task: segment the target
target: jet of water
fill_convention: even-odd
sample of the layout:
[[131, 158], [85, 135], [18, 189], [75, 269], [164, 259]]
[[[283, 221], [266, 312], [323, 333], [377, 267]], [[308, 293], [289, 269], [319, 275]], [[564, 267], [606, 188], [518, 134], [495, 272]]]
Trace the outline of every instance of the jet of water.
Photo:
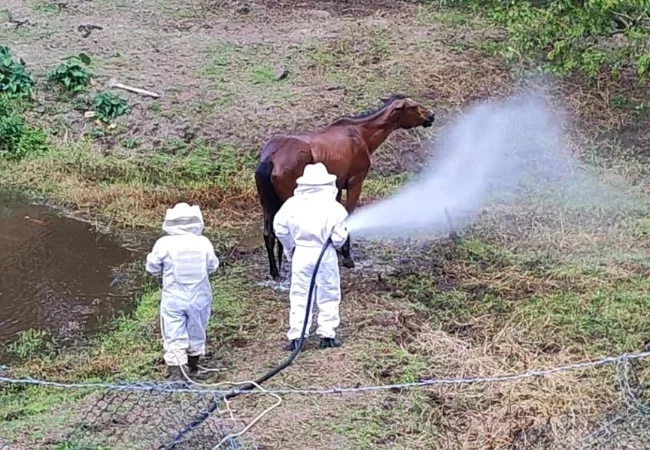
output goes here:
[[348, 218], [348, 229], [353, 236], [372, 238], [398, 238], [418, 236], [431, 237], [447, 234], [450, 230], [449, 218], [453, 219], [453, 226], [460, 227], [469, 224], [489, 202], [507, 202], [515, 199], [523, 186], [535, 187], [560, 184], [575, 172], [575, 164], [565, 146], [565, 116], [553, 108], [545, 96], [534, 92], [521, 94], [501, 100], [491, 100], [472, 107], [443, 130], [435, 144], [434, 158], [418, 179], [393, 196], [358, 210]]

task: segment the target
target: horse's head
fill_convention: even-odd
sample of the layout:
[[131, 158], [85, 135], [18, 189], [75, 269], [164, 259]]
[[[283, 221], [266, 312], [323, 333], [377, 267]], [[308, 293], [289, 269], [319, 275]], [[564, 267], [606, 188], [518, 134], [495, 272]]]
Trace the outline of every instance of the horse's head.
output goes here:
[[395, 118], [398, 122], [401, 129], [411, 129], [419, 126], [426, 127], [431, 127], [435, 119], [435, 115], [432, 110], [416, 102], [409, 98], [401, 98], [392, 102], [392, 114], [395, 114]]

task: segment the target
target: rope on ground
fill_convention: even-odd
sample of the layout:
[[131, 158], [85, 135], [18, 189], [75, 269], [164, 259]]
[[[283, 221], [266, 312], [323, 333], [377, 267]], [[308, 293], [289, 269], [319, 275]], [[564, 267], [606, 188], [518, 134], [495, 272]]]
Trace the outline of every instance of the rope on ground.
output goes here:
[[[224, 444], [232, 439], [240, 437], [252, 428], [256, 423], [273, 410], [282, 404], [282, 399], [279, 395], [270, 393], [264, 388], [254, 381], [232, 382], [227, 381], [216, 383], [201, 383], [194, 380], [186, 373], [184, 366], [181, 365], [180, 367], [184, 377], [188, 383], [201, 387], [214, 387], [226, 385], [231, 386], [239, 386], [249, 384], [253, 385], [259, 392], [267, 394], [278, 401], [263, 411], [239, 432], [228, 434], [215, 446], [210, 450], [217, 450]], [[226, 410], [230, 415], [232, 422], [236, 423], [232, 410], [230, 407], [230, 401], [224, 396], [222, 399], [226, 405]], [[201, 373], [220, 372], [225, 369], [208, 369], [201, 366]]]
[[487, 377], [476, 377], [429, 379], [422, 380], [415, 382], [380, 385], [372, 385], [356, 387], [333, 387], [322, 389], [264, 389], [239, 391], [194, 387], [182, 387], [166, 382], [148, 382], [115, 384], [105, 383], [67, 383], [25, 378], [0, 377], [0, 384], [37, 385], [47, 387], [67, 389], [99, 389], [129, 391], [153, 391], [179, 393], [186, 392], [196, 394], [197, 392], [216, 395], [223, 395], [236, 392], [242, 395], [321, 395], [359, 393], [374, 391], [406, 389], [439, 385], [459, 385], [468, 384], [513, 382], [529, 378], [542, 377], [556, 373], [596, 367], [643, 359], [650, 358], [650, 352], [639, 352], [607, 357], [597, 360], [568, 364], [545, 369], [533, 370], [521, 373]]

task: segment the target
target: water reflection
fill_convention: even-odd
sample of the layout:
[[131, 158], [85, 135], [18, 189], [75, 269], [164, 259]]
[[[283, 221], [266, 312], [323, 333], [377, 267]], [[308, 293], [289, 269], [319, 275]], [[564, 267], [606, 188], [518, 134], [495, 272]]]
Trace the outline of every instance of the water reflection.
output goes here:
[[95, 330], [104, 316], [112, 316], [115, 312], [128, 310], [131, 302], [121, 289], [120, 275], [134, 255], [109, 236], [98, 233], [88, 224], [61, 216], [47, 207], [27, 204], [19, 197], [2, 195], [0, 199], [0, 341], [14, 340], [18, 332], [31, 328], [48, 330], [56, 334], [67, 334]]

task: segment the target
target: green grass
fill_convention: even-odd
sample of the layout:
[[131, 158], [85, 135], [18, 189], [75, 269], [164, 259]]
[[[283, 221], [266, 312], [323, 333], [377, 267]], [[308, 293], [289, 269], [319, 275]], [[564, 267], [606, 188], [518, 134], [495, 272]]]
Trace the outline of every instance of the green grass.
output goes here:
[[[13, 161], [0, 159], [0, 183], [16, 188], [29, 190], [39, 195], [68, 205], [75, 204], [79, 207], [91, 206], [95, 214], [118, 225], [136, 225], [149, 223], [153, 203], [169, 205], [185, 192], [204, 193], [199, 195], [207, 201], [232, 195], [242, 195], [247, 198], [253, 195], [254, 186], [252, 172], [256, 163], [254, 151], [243, 151], [228, 143], [221, 143], [213, 147], [197, 144], [192, 149], [176, 146], [173, 154], [158, 152], [150, 154], [122, 155], [117, 154], [104, 156], [96, 153], [90, 141], [80, 141], [51, 151], [39, 157]], [[87, 198], [92, 198], [93, 205], [88, 205]], [[131, 153], [131, 149], [126, 148], [124, 152]], [[124, 201], [130, 202], [130, 206], [125, 205]]]
[[402, 173], [391, 176], [371, 176], [364, 184], [363, 195], [371, 198], [376, 197], [382, 197], [396, 193], [399, 189], [401, 187], [408, 183], [413, 178], [412, 174], [406, 173]]
[[50, 0], [37, 0], [32, 3], [32, 9], [36, 12], [47, 16], [54, 15], [61, 12], [63, 7], [58, 6], [56, 3]]
[[[18, 438], [29, 429], [30, 436], [36, 438], [43, 436], [49, 431], [54, 430], [65, 425], [70, 406], [83, 400], [87, 393], [82, 391], [65, 390], [32, 386], [25, 387], [8, 387], [0, 390], [0, 420], [2, 424], [0, 428], [5, 438]], [[55, 410], [58, 414], [52, 414]]]
[[[210, 80], [206, 93], [209, 93], [211, 100], [208, 104], [207, 109], [221, 108], [245, 102], [249, 99], [271, 104], [279, 101], [284, 105], [293, 98], [291, 87], [291, 72], [294, 67], [292, 61], [295, 51], [264, 44], [252, 45], [240, 45], [226, 41], [214, 45], [209, 49], [206, 64], [196, 75], [200, 78]], [[278, 81], [280, 66], [289, 70], [289, 75]]]
[[570, 340], [581, 346], [606, 353], [617, 353], [637, 351], [643, 348], [650, 337], [650, 326], [644, 317], [644, 313], [650, 306], [650, 284], [646, 277], [636, 277], [629, 280], [621, 281], [585, 293], [559, 292], [532, 298], [528, 305], [518, 308], [517, 313], [523, 321], [544, 323], [548, 330], [557, 330], [553, 334], [562, 336], [563, 341]]

